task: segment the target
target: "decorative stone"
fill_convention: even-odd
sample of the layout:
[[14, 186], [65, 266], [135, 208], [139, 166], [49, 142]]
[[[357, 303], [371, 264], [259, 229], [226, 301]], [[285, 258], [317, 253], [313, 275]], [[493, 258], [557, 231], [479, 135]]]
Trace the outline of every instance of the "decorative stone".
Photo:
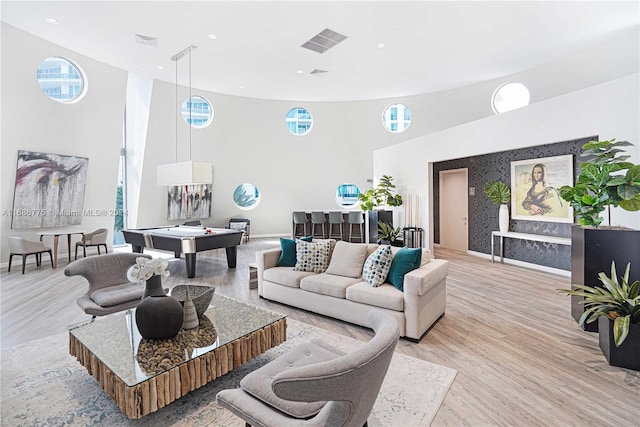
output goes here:
[[180, 330], [183, 320], [183, 310], [181, 304], [175, 299], [164, 294], [159, 296], [153, 295], [144, 298], [137, 308], [135, 313], [136, 323], [141, 336], [146, 339], [151, 339], [158, 340], [174, 338]]

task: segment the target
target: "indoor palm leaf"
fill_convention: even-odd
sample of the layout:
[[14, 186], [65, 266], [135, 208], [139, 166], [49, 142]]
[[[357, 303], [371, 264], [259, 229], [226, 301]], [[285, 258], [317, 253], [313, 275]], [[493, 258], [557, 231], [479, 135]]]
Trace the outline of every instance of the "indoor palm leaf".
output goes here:
[[629, 285], [630, 264], [627, 264], [626, 269], [621, 281], [618, 280], [614, 261], [611, 266], [611, 276], [607, 277], [604, 272], [599, 273], [599, 278], [604, 287], [593, 287], [573, 284], [574, 290], [558, 290], [562, 292], [571, 295], [582, 297], [585, 310], [580, 319], [578, 324], [590, 323], [602, 316], [607, 317], [613, 320], [613, 333], [615, 345], [619, 346], [623, 343], [629, 332], [630, 324], [640, 324], [640, 280]]

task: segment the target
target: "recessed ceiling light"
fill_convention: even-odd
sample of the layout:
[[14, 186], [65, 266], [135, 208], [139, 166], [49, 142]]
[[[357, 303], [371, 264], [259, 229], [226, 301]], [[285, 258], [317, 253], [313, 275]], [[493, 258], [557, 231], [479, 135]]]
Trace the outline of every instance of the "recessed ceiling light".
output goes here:
[[158, 68], [156, 69], [160, 70], [164, 70], [165, 68], [164, 66], [160, 65], [156, 67]]
[[382, 49], [386, 47], [386, 45], [384, 43], [380, 43], [376, 46], [381, 49]]
[[304, 72], [301, 70], [297, 70], [296, 72], [297, 74], [301, 74]]
[[45, 21], [51, 24], [58, 24], [58, 21], [55, 19], [51, 18], [47, 18]]
[[208, 37], [213, 40], [215, 40], [217, 38], [215, 34], [209, 34]]
[[246, 86], [242, 85], [238, 87], [241, 89], [244, 89], [245, 87]]

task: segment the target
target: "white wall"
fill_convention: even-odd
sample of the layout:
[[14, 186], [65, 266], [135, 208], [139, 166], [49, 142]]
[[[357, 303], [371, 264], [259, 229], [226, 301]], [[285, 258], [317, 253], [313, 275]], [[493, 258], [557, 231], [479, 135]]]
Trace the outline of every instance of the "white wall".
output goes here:
[[[31, 36], [2, 22], [1, 31], [2, 88], [1, 101], [2, 112], [1, 123], [1, 210], [6, 213], [13, 209], [13, 194], [18, 150], [24, 150], [87, 157], [89, 158], [84, 208], [88, 210], [114, 210], [115, 203], [119, 158], [125, 103], [126, 72], [94, 61], [76, 53]], [[83, 69], [88, 77], [88, 92], [81, 102], [73, 104], [61, 104], [50, 99], [42, 93], [36, 78], [36, 71], [41, 62], [50, 56], [63, 56], [73, 61]], [[37, 240], [36, 232], [44, 229], [29, 229], [11, 230], [11, 216], [3, 214], [0, 218], [0, 248], [2, 261], [7, 261], [9, 253], [5, 236], [12, 235]], [[82, 228], [88, 231], [103, 227], [113, 230], [114, 216], [108, 215], [83, 217]], [[60, 253], [66, 253], [66, 244], [60, 242]]]
[[[420, 226], [426, 229], [426, 242], [433, 244], [430, 193], [432, 186], [429, 165], [434, 162], [556, 142], [597, 134], [601, 140], [613, 138], [629, 141], [636, 145], [628, 150], [634, 163], [639, 163], [640, 155], [640, 84], [640, 74], [636, 73], [629, 76], [530, 105], [524, 108], [493, 116], [420, 137], [394, 146], [374, 151], [374, 175], [390, 174], [394, 176], [402, 191], [423, 195]], [[612, 224], [640, 229], [640, 213], [617, 209], [612, 214]]]

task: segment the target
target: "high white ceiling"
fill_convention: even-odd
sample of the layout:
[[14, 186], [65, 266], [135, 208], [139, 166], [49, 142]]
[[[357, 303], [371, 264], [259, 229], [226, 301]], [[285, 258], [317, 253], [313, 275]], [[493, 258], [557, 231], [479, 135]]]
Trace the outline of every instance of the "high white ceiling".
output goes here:
[[[269, 99], [312, 101], [336, 101], [378, 99], [442, 91], [498, 78], [546, 64], [607, 41], [640, 25], [639, 1], [552, 2], [358, 1], [225, 1], [69, 1], [3, 1], [0, 10], [1, 21], [97, 60], [132, 72], [175, 83], [176, 69], [171, 57], [191, 44], [197, 46], [192, 55], [192, 87], [219, 93]], [[300, 48], [302, 44], [327, 27], [350, 37], [323, 54]], [[135, 34], [158, 38], [158, 48], [135, 44]], [[187, 84], [188, 62], [186, 58], [177, 63], [180, 84]], [[308, 75], [315, 68], [329, 71], [320, 75]], [[56, 25], [46, 22], [47, 18], [58, 20]]]

